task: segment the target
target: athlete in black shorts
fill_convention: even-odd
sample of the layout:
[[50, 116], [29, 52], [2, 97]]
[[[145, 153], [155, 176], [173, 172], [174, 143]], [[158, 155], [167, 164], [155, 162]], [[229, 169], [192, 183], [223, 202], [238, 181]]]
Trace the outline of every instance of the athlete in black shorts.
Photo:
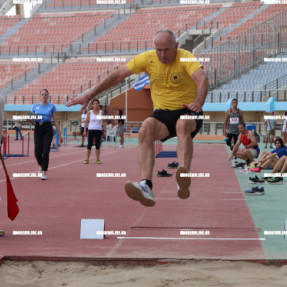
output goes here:
[[[209, 84], [205, 73], [201, 64], [196, 59], [192, 53], [182, 49], [178, 49], [178, 45], [175, 34], [169, 30], [163, 29], [156, 32], [154, 39], [154, 50], [144, 52], [136, 56], [122, 68], [112, 73], [88, 93], [80, 97], [70, 101], [67, 106], [82, 104], [82, 109], [84, 109], [92, 98], [111, 87], [120, 83], [127, 77], [131, 75], [146, 72], [150, 79], [150, 85], [151, 95], [155, 111], [153, 115], [145, 120], [139, 132], [139, 138], [138, 153], [141, 178], [141, 182], [132, 182], [130, 181], [125, 184], [125, 190], [127, 195], [134, 200], [138, 201], [145, 206], [154, 206], [155, 202], [154, 195], [152, 191], [152, 181], [153, 169], [155, 161], [154, 149], [153, 145], [156, 140], [165, 140], [171, 137], [177, 136], [178, 141], [177, 150], [178, 161], [179, 165], [176, 174], [178, 197], [182, 199], [188, 198], [190, 194], [190, 186], [191, 182], [190, 177], [185, 177], [181, 175], [184, 173], [189, 173], [191, 161], [193, 153], [193, 142], [192, 138], [196, 135], [202, 124], [200, 117], [207, 93]], [[181, 116], [191, 116], [187, 119], [181, 118]], [[199, 118], [191, 118], [192, 115]]]

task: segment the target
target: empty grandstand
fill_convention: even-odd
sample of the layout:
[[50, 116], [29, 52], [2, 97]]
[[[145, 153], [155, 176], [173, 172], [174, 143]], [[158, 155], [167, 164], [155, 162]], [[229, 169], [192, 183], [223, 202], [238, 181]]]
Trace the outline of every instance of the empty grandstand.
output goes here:
[[[30, 104], [38, 100], [38, 92], [43, 87], [47, 87], [51, 94], [51, 100], [59, 106], [59, 110], [65, 111], [64, 103], [70, 98], [84, 93], [101, 81], [111, 72], [125, 64], [132, 56], [146, 50], [153, 49], [153, 33], [160, 28], [169, 28], [175, 32], [181, 47], [193, 51], [197, 58], [202, 61], [210, 82], [210, 89], [206, 102], [210, 104], [207, 111], [220, 113], [225, 110], [228, 100], [235, 97], [244, 102], [267, 102], [271, 98], [286, 103], [287, 27], [287, 4], [267, 4], [257, 1], [237, 3], [212, 0], [210, 4], [201, 3], [188, 5], [183, 1], [112, 1], [105, 3], [89, 0], [47, 0], [33, 9], [31, 17], [26, 18], [22, 15], [8, 16], [0, 16], [0, 65], [1, 73], [0, 82], [1, 94], [5, 94], [10, 110], [17, 109], [16, 105]], [[126, 86], [126, 82], [102, 95], [101, 103], [109, 106], [111, 98], [122, 93]], [[129, 87], [136, 76], [128, 80]], [[7, 1], [1, 1], [1, 8]], [[286, 107], [281, 105], [282, 110]]]

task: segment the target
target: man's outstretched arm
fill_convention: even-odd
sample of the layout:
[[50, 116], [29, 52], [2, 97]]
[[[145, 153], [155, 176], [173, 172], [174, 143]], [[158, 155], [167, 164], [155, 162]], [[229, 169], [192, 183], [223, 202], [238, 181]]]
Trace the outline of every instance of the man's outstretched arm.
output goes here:
[[66, 105], [68, 107], [75, 105], [80, 104], [82, 105], [81, 112], [86, 108], [90, 100], [102, 92], [120, 83], [127, 77], [133, 74], [127, 67], [120, 68], [122, 69], [116, 71], [111, 74], [106, 78], [90, 91], [86, 94], [80, 97], [75, 98], [68, 102]]

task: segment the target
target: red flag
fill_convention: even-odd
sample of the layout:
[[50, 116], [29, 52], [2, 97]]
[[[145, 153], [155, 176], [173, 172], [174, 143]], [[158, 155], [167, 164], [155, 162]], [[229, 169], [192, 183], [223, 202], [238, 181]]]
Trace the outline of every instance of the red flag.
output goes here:
[[15, 219], [19, 212], [19, 207], [18, 209], [17, 201], [18, 201], [14, 193], [12, 185], [10, 181], [9, 175], [4, 162], [1, 151], [1, 145], [0, 147], [0, 158], [6, 175], [7, 191], [7, 204], [8, 216], [12, 221]]
[[19, 212], [19, 207], [18, 209], [17, 201], [18, 201], [14, 193], [13, 188], [11, 184], [10, 179], [8, 175], [6, 175], [7, 189], [7, 204], [8, 216], [12, 221], [15, 219]]

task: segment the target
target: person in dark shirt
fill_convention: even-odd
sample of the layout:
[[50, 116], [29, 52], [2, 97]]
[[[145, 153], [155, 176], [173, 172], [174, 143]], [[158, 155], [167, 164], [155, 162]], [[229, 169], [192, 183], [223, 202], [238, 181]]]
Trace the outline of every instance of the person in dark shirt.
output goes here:
[[124, 133], [126, 132], [126, 128], [125, 121], [123, 118], [123, 113], [121, 109], [118, 111], [118, 115], [121, 117], [118, 121], [118, 130], [120, 137], [120, 144], [119, 148], [124, 148]]
[[[235, 144], [237, 143], [238, 137], [240, 133], [238, 127], [239, 122], [244, 122], [243, 114], [241, 110], [238, 107], [238, 101], [236, 98], [232, 100], [232, 108], [227, 110], [225, 115], [224, 126], [224, 136], [227, 138], [226, 143], [230, 148], [232, 150]], [[232, 144], [232, 143], [232, 138], [234, 142], [234, 144]]]

